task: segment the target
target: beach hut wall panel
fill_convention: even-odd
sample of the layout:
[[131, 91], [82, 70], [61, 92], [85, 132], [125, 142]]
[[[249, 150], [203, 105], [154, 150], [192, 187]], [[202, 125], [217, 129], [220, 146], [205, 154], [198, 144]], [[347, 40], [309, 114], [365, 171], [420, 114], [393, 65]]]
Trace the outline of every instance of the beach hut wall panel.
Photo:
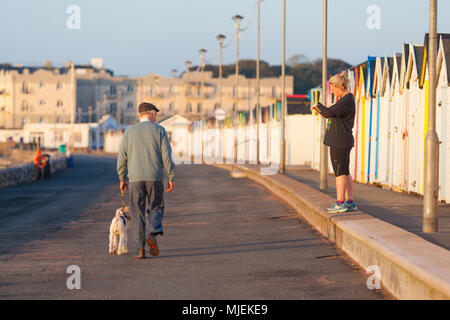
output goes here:
[[355, 141], [354, 154], [353, 171], [353, 179], [359, 182], [358, 157], [358, 151], [360, 146], [358, 138], [359, 132], [359, 107], [360, 103], [359, 94], [359, 83], [360, 85], [359, 76], [359, 66], [355, 66], [354, 71], [354, 79], [355, 79], [354, 83], [353, 92], [355, 99], [355, 122], [353, 130], [353, 133]]
[[387, 57], [383, 58], [383, 63], [381, 75], [380, 87], [378, 92], [380, 101], [379, 122], [379, 145], [378, 174], [377, 180], [384, 186], [389, 186], [389, 174], [388, 167], [390, 154], [391, 136], [391, 121], [392, 115], [390, 105], [390, 95], [389, 90], [385, 90], [390, 87], [390, 76], [389, 61]]
[[441, 38], [439, 42], [439, 49], [437, 61], [437, 81], [436, 112], [436, 128], [440, 143], [439, 148], [439, 200], [442, 201], [450, 202], [450, 110], [450, 89], [449, 85], [450, 67], [450, 40]]
[[408, 136], [408, 151], [409, 155], [408, 160], [408, 187], [406, 191], [418, 193], [418, 187], [420, 182], [419, 171], [421, 171], [420, 164], [420, 158], [422, 153], [419, 154], [420, 150], [420, 141], [421, 139], [420, 130], [422, 123], [419, 114], [421, 109], [420, 105], [423, 101], [420, 99], [419, 90], [417, 68], [415, 60], [415, 49], [413, 45], [410, 46], [407, 68], [407, 72], [405, 84], [405, 94], [407, 94], [408, 108], [407, 128]]
[[409, 95], [408, 88], [405, 83], [407, 65], [408, 61], [409, 51], [409, 46], [405, 44], [402, 44], [402, 51], [400, 73], [400, 78], [399, 76], [400, 83], [399, 87], [400, 91], [400, 118], [401, 124], [400, 128], [402, 136], [401, 144], [401, 148], [399, 171], [399, 185], [400, 189], [404, 191], [408, 191], [409, 165], [409, 134], [408, 130], [409, 108]]
[[400, 77], [401, 55], [397, 55], [394, 53], [393, 69], [391, 85], [390, 94], [392, 101], [391, 105], [393, 117], [392, 121], [393, 123], [393, 139], [392, 156], [390, 160], [390, 165], [392, 169], [392, 180], [391, 187], [395, 190], [401, 190], [401, 179], [400, 175], [401, 169], [401, 165], [402, 139], [403, 141], [402, 133], [401, 116], [402, 104], [400, 92]]
[[[355, 81], [355, 73], [353, 68], [347, 70], [347, 74], [349, 79], [349, 91], [353, 93], [354, 93]], [[349, 172], [353, 179], [355, 166], [355, 145], [351, 150], [350, 155], [350, 159]], [[354, 138], [356, 130], [355, 127], [355, 122], [352, 130], [353, 136]]]
[[388, 68], [389, 70], [388, 82], [386, 82], [385, 97], [389, 102], [389, 115], [390, 113], [389, 124], [390, 129], [389, 136], [389, 153], [387, 161], [387, 169], [388, 180], [387, 185], [391, 188], [394, 184], [393, 180], [394, 176], [394, 169], [393, 162], [395, 154], [395, 107], [392, 89], [393, 89], [392, 85], [394, 72], [394, 62], [396, 58], [394, 51], [394, 55], [392, 58], [388, 58], [389, 62]]
[[381, 159], [384, 153], [379, 151], [382, 150], [383, 143], [385, 142], [382, 138], [382, 133], [380, 132], [380, 128], [382, 129], [385, 124], [386, 123], [381, 120], [385, 120], [381, 114], [382, 105], [381, 102], [381, 91], [383, 79], [383, 73], [384, 58], [380, 57], [377, 57], [375, 63], [375, 68], [373, 78], [373, 83], [371, 93], [373, 101], [374, 99], [373, 129], [372, 140], [374, 140], [374, 144], [373, 148], [374, 154], [372, 157], [372, 161], [373, 169], [371, 173], [371, 181], [375, 183], [381, 183], [380, 176], [381, 178], [380, 169], [380, 157]]
[[376, 126], [375, 122], [376, 118], [376, 102], [372, 95], [374, 74], [375, 72], [375, 57], [368, 56], [367, 82], [366, 99], [368, 100], [369, 110], [366, 111], [368, 116], [367, 120], [368, 128], [367, 135], [368, 133], [367, 140], [367, 182], [374, 182], [375, 164], [375, 147], [376, 143], [375, 138], [375, 130]]
[[357, 138], [358, 143], [357, 158], [358, 169], [357, 171], [358, 175], [357, 180], [362, 183], [366, 182], [365, 170], [367, 166], [366, 165], [366, 160], [367, 158], [365, 145], [366, 147], [366, 106], [365, 87], [365, 83], [364, 74], [366, 71], [366, 64], [360, 65], [359, 76], [358, 103], [357, 114]]

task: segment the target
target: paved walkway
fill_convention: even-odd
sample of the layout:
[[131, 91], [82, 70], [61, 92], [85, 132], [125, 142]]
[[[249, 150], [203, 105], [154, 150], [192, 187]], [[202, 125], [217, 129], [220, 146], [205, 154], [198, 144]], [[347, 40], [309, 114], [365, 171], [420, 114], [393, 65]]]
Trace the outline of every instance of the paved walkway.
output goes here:
[[[135, 261], [133, 248], [124, 256], [111, 256], [107, 253], [109, 224], [116, 208], [120, 206], [120, 195], [114, 166], [115, 159], [86, 156], [85, 160], [99, 171], [110, 170], [110, 178], [103, 181], [103, 188], [97, 193], [98, 199], [85, 204], [79, 203], [79, 189], [75, 190], [73, 199], [68, 199], [67, 207], [73, 210], [76, 203], [80, 204], [79, 210], [57, 230], [46, 235], [40, 234], [0, 256], [0, 299], [62, 299], [299, 299], [393, 299], [385, 290], [369, 290], [366, 285], [368, 274], [307, 224], [299, 220], [295, 211], [261, 186], [248, 179], [233, 179], [228, 172], [211, 166], [191, 165], [178, 166], [174, 192], [166, 195], [165, 234], [159, 241], [160, 256]], [[81, 290], [66, 289], [67, 269], [72, 264], [81, 268]], [[60, 206], [46, 206], [48, 213], [34, 211], [35, 224], [41, 216], [45, 222], [48, 215], [62, 214]], [[10, 232], [3, 239], [6, 243], [22, 235]], [[53, 182], [64, 184], [65, 179], [55, 175]], [[95, 179], [96, 175], [91, 172], [85, 179]]]
[[[450, 204], [439, 203], [438, 210], [438, 233], [422, 233], [423, 199], [403, 193], [386, 190], [372, 185], [368, 185], [354, 182], [354, 197], [359, 209], [368, 214], [390, 223], [418, 235], [431, 242], [450, 250]], [[294, 167], [292, 168], [287, 168], [287, 176], [312, 187], [319, 190], [319, 172], [304, 168]], [[328, 175], [328, 189], [327, 194], [335, 198], [336, 194], [335, 181], [334, 175]]]

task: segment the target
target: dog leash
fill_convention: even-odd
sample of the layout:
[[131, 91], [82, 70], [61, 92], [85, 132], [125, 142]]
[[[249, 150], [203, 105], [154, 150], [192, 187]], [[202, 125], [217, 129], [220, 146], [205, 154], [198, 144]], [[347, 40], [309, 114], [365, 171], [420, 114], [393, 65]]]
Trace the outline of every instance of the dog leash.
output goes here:
[[124, 193], [121, 189], [122, 204], [122, 209], [126, 208], [125, 207], [124, 200]]

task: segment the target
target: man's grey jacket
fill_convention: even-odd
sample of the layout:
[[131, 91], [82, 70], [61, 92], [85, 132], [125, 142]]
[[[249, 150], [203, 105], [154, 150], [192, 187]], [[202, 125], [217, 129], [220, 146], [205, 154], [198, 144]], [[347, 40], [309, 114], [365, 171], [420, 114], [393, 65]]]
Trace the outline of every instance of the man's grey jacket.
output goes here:
[[122, 138], [118, 154], [117, 166], [117, 170], [120, 180], [133, 182], [140, 181], [163, 181], [164, 177], [164, 168], [170, 181], [174, 180], [175, 166], [172, 160], [171, 148], [167, 134], [163, 127], [148, 121], [143, 121], [127, 128]]

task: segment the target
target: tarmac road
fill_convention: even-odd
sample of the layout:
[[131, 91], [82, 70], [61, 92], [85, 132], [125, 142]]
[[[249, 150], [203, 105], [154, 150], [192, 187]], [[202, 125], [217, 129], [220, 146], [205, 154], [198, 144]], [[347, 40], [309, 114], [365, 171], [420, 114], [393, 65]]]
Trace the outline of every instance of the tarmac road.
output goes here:
[[[111, 256], [107, 253], [109, 225], [115, 211], [120, 205], [120, 196], [115, 168], [115, 157], [79, 155], [75, 159], [76, 167], [56, 174], [51, 180], [0, 190], [0, 299], [271, 299], [393, 299], [385, 290], [369, 290], [366, 285], [368, 275], [303, 221], [298, 220], [295, 211], [264, 188], [247, 179], [233, 179], [227, 172], [211, 166], [191, 165], [177, 166], [174, 192], [166, 194], [165, 205], [164, 236], [159, 240], [160, 256], [135, 261], [134, 250], [123, 256]], [[68, 290], [66, 284], [69, 275], [65, 272], [70, 265], [80, 266], [81, 274], [81, 290]]]

